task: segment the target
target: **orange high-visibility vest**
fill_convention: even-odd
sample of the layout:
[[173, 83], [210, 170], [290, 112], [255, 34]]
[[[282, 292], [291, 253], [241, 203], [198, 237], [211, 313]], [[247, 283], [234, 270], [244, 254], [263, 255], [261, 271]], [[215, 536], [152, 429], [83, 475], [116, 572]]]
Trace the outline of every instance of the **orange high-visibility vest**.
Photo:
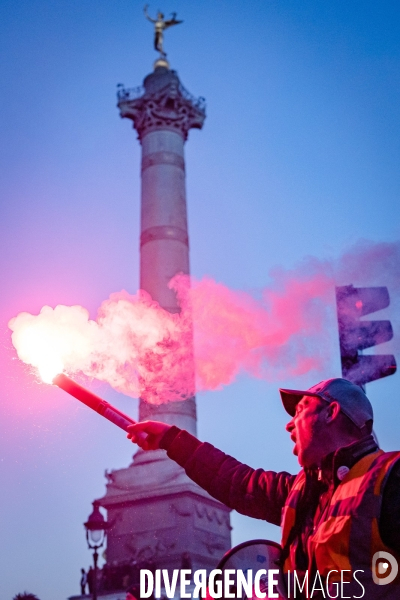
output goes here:
[[[329, 574], [329, 587], [333, 598], [338, 592], [337, 582], [345, 581], [343, 588], [344, 597], [361, 597], [367, 600], [400, 600], [400, 575], [393, 582], [386, 585], [379, 585], [373, 581], [372, 572], [373, 555], [379, 551], [389, 552], [398, 564], [400, 573], [400, 556], [396, 556], [383, 542], [379, 533], [379, 521], [383, 488], [392, 467], [400, 458], [400, 452], [385, 452], [379, 450], [364, 457], [354, 465], [337, 487], [319, 523], [309, 538], [307, 548], [309, 559], [309, 575], [311, 576], [311, 564], [317, 570], [324, 581]], [[295, 481], [284, 508], [282, 519], [282, 547], [287, 541], [295, 522], [297, 506], [305, 483], [305, 472], [301, 471]], [[295, 555], [298, 541], [294, 540], [283, 568], [286, 573], [296, 569]], [[354, 575], [357, 570], [356, 578], [360, 583], [354, 580]], [[360, 582], [365, 589], [364, 595]]]

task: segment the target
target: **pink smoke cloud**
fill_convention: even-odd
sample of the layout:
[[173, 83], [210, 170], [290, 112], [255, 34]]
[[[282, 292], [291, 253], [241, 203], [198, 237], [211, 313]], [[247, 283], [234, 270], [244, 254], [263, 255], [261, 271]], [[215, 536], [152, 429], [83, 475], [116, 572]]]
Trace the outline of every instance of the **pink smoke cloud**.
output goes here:
[[50, 361], [73, 374], [78, 372], [107, 382], [119, 391], [155, 404], [189, 398], [198, 390], [215, 390], [231, 383], [241, 373], [270, 380], [293, 377], [312, 372], [316, 375], [325, 371], [338, 351], [335, 297], [335, 285], [387, 285], [396, 302], [400, 288], [399, 266], [400, 244], [376, 244], [362, 241], [337, 260], [323, 261], [310, 257], [292, 269], [275, 268], [270, 274], [270, 282], [257, 299], [247, 292], [231, 290], [223, 284], [206, 277], [199, 281], [179, 274], [169, 283], [177, 295], [181, 308], [180, 314], [172, 314], [164, 310], [143, 291], [133, 296], [124, 291], [114, 294], [100, 306], [96, 320], [90, 320], [88, 312], [82, 307], [44, 307], [38, 316], [22, 313], [10, 321], [13, 341], [20, 359], [40, 369]]

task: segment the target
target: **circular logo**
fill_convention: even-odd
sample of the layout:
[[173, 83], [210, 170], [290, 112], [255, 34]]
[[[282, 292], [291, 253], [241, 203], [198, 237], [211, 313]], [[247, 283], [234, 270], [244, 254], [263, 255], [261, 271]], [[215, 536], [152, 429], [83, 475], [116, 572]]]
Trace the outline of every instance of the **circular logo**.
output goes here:
[[373, 554], [372, 565], [372, 575], [374, 583], [381, 585], [386, 585], [394, 581], [398, 573], [398, 564], [396, 560], [390, 553], [384, 551], [380, 551]]
[[342, 481], [349, 472], [351, 470], [346, 466], [340, 466], [337, 470], [337, 476], [340, 481]]

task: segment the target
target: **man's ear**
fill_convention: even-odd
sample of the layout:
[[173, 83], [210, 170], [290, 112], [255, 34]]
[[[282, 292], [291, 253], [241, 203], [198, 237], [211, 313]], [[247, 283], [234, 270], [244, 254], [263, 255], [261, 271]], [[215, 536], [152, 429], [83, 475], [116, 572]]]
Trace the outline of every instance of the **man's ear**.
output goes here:
[[338, 402], [337, 401], [333, 401], [328, 405], [326, 415], [326, 423], [329, 423], [334, 421], [338, 416], [340, 412], [340, 406]]

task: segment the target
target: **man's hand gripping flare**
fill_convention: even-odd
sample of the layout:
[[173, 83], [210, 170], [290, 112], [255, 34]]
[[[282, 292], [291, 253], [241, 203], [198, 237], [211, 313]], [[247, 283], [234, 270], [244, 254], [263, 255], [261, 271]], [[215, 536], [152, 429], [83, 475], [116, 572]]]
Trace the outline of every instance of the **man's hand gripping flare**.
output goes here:
[[146, 451], [160, 449], [160, 442], [164, 435], [171, 427], [171, 425], [156, 421], [143, 421], [130, 425], [127, 429], [128, 433], [127, 436], [132, 442], [137, 444], [142, 449]]

